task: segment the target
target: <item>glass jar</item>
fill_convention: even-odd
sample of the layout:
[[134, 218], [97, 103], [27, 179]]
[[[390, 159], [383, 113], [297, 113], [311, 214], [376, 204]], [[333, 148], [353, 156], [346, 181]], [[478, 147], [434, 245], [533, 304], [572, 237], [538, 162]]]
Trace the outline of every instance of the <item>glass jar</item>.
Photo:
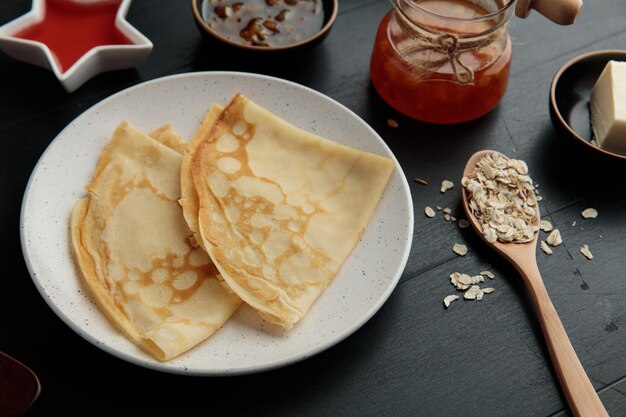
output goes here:
[[507, 30], [507, 24], [514, 10], [514, 0], [393, 0], [394, 8], [384, 16], [379, 26], [371, 58], [370, 70], [372, 82], [380, 95], [387, 103], [400, 112], [412, 118], [427, 122], [444, 124], [465, 122], [486, 114], [496, 106], [504, 94], [507, 86], [511, 59], [511, 42]]

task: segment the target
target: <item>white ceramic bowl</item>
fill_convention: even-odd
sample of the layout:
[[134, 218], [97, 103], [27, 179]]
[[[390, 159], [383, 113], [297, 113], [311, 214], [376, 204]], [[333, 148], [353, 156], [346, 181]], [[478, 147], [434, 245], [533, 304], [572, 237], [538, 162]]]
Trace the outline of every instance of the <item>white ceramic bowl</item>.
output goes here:
[[[132, 0], [122, 0], [116, 15], [114, 23], [118, 30], [132, 42], [132, 44], [106, 45], [98, 46], [89, 50], [67, 69], [63, 71], [60, 65], [47, 45], [41, 42], [19, 38], [14, 35], [24, 29], [40, 22], [45, 19], [45, 0], [33, 0], [31, 11], [20, 17], [0, 27], [0, 49], [16, 60], [46, 68], [52, 71], [67, 91], [71, 93], [92, 77], [103, 72], [134, 67], [140, 64], [151, 51], [153, 46], [150, 40], [124, 20]], [[69, 0], [78, 3], [96, 3], [103, 0]]]

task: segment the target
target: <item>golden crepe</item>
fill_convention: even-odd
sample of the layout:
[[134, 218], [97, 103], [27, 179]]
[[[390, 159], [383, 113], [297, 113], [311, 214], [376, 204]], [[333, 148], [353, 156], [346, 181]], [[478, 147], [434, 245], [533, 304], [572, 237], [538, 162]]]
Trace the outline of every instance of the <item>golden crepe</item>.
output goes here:
[[75, 205], [71, 220], [71, 235], [74, 252], [84, 279], [102, 310], [132, 341], [160, 360], [168, 360], [190, 349], [208, 337], [224, 324], [241, 303], [219, 276], [208, 256], [202, 249], [193, 247], [188, 241], [191, 232], [185, 222], [178, 201], [180, 197], [180, 169], [183, 155], [163, 144], [177, 148], [181, 142], [169, 127], [154, 132], [159, 141], [148, 137], [125, 121], [115, 131], [111, 140], [102, 152], [92, 183], [87, 186], [89, 194]]
[[302, 130], [284, 121], [241, 95], [237, 95], [222, 113], [206, 138], [198, 146], [192, 161], [192, 174], [199, 198], [199, 231], [205, 247], [224, 279], [236, 294], [254, 308], [267, 320], [288, 329], [301, 319], [338, 271], [364, 231], [380, 199], [394, 168], [393, 162], [387, 158], [347, 147]]
[[204, 246], [198, 232], [198, 216], [199, 208], [198, 195], [193, 180], [191, 170], [192, 160], [198, 146], [207, 136], [223, 110], [221, 105], [213, 104], [207, 113], [198, 130], [191, 141], [187, 144], [183, 157], [180, 176], [181, 186], [181, 199], [178, 201], [183, 209], [183, 214], [188, 226], [193, 233], [195, 243], [204, 249]]
[[185, 151], [187, 147], [187, 142], [186, 142], [176, 134], [171, 125], [167, 124], [149, 133], [149, 136], [182, 155]]

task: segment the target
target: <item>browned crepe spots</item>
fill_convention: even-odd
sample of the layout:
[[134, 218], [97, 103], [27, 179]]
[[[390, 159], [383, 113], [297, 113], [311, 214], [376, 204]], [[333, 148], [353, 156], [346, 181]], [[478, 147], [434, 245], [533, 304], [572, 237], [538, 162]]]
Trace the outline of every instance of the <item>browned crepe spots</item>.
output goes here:
[[256, 309], [266, 319], [287, 328], [299, 321], [335, 275], [364, 231], [379, 201], [393, 170], [393, 162], [387, 158], [343, 146], [302, 130], [280, 119], [243, 96], [237, 95], [225, 109], [204, 141], [197, 147], [192, 164], [193, 181], [199, 196], [199, 230], [205, 247], [227, 283], [243, 300]]
[[219, 329], [237, 308], [241, 302], [220, 278], [217, 271], [204, 251], [190, 245], [187, 238], [191, 233], [185, 222], [178, 201], [180, 194], [181, 141], [168, 126], [153, 132], [157, 140], [146, 136], [125, 121], [116, 130], [112, 138], [103, 151], [92, 181], [87, 187], [89, 195], [78, 202], [73, 210], [71, 225], [73, 248], [84, 279], [103, 311], [132, 341], [160, 360], [170, 359], [190, 349]]

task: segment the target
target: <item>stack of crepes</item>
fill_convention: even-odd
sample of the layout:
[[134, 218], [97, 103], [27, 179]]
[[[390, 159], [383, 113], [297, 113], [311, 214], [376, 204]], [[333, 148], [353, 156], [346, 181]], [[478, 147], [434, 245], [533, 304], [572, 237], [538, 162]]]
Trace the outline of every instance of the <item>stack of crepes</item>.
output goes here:
[[167, 126], [146, 135], [125, 121], [118, 127], [102, 153], [86, 196], [73, 209], [71, 224], [73, 249], [84, 278], [102, 311], [135, 343], [160, 360], [168, 360], [192, 348], [218, 330], [244, 301], [268, 321], [288, 329], [301, 319], [338, 271], [364, 231], [390, 178], [394, 165], [390, 159], [344, 146], [296, 128], [238, 93], [223, 110], [219, 105], [212, 105], [191, 143], [185, 143]]

